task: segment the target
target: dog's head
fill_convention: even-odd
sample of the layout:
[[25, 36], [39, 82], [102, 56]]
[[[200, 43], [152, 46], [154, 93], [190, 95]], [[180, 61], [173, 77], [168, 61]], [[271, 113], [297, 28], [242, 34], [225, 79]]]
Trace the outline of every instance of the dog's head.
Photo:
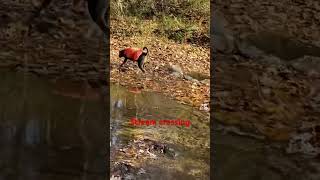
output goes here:
[[145, 55], [149, 54], [148, 53], [148, 48], [146, 47], [144, 47], [142, 53]]

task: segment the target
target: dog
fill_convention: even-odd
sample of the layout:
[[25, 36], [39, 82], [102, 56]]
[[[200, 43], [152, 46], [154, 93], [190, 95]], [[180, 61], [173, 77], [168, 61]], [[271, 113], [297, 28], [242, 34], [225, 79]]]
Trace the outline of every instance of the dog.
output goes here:
[[138, 63], [138, 67], [140, 68], [143, 73], [145, 73], [144, 67], [145, 57], [147, 56], [148, 52], [148, 48], [146, 47], [142, 48], [144, 49], [130, 48], [126, 48], [124, 49], [119, 51], [119, 58], [125, 57], [123, 58], [125, 58], [123, 62], [120, 66], [120, 68], [126, 63], [128, 59], [132, 61], [134, 61]]

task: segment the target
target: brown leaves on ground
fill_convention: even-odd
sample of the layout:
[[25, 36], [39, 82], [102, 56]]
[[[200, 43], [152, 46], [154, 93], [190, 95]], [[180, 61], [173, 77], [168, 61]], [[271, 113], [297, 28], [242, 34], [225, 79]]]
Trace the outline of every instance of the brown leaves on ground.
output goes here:
[[[193, 82], [179, 77], [173, 76], [169, 70], [170, 64], [179, 65], [185, 74], [192, 72], [198, 72], [208, 76], [210, 75], [210, 48], [198, 47], [188, 44], [178, 44], [163, 38], [156, 37], [151, 35], [147, 36], [141, 35], [123, 36], [116, 33], [112, 33], [111, 38], [111, 58], [110, 62], [111, 66], [111, 82], [120, 84], [126, 86], [134, 86], [142, 88], [147, 91], [152, 91], [161, 92], [184, 103], [199, 107], [203, 103], [208, 103], [210, 95], [209, 85], [198, 82]], [[135, 62], [128, 61], [124, 66], [125, 71], [119, 71], [118, 67], [124, 59], [119, 59], [118, 52], [125, 47], [137, 47], [141, 48], [145, 46], [148, 47], [149, 51], [145, 67], [146, 73], [142, 73]], [[118, 24], [117, 29], [124, 28], [125, 24], [112, 20], [111, 24]]]

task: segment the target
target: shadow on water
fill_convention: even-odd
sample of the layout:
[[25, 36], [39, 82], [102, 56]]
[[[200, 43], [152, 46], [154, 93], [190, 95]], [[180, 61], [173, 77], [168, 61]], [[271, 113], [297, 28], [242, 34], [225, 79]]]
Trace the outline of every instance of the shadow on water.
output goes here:
[[[86, 94], [85, 88], [80, 85], [66, 83], [52, 83], [30, 75], [24, 76], [24, 74], [4, 71], [0, 71], [0, 142], [0, 179], [10, 180], [21, 179], [39, 180], [62, 179], [105, 179], [105, 129], [106, 119], [103, 115], [102, 105], [95, 98], [88, 99], [79, 97]], [[70, 87], [63, 87], [67, 84]]]

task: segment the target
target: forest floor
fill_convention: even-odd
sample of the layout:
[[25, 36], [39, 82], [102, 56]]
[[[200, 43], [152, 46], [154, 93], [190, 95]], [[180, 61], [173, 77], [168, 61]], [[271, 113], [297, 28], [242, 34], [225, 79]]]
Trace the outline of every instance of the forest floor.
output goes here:
[[[72, 12], [70, 1], [63, 4], [55, 4], [50, 7], [37, 19], [33, 21], [33, 28], [30, 36], [26, 38], [23, 36], [28, 26], [24, 22], [33, 9], [32, 4], [13, 2], [8, 3], [0, 7], [0, 11], [5, 11], [7, 6], [13, 7], [8, 9], [8, 13], [1, 16], [1, 34], [0, 41], [2, 48], [0, 53], [2, 60], [0, 66], [5, 68], [9, 68], [20, 71], [26, 70], [37, 74], [40, 76], [47, 76], [54, 79], [60, 79], [100, 81], [105, 79], [106, 55], [103, 51], [102, 46], [102, 34], [97, 33], [92, 37], [88, 38], [84, 37], [91, 23], [88, 15]], [[210, 59], [209, 44], [202, 45], [187, 43], [179, 43], [160, 36], [147, 34], [135, 33], [139, 26], [147, 27], [153, 25], [151, 21], [146, 20], [137, 24], [128, 25], [130, 22], [119, 19], [111, 19], [111, 52], [110, 56], [111, 68], [111, 82], [116, 83], [120, 81], [121, 86], [134, 87], [148, 91], [154, 91], [163, 93], [185, 104], [188, 104], [209, 112]], [[150, 52], [147, 58], [146, 69], [146, 73], [143, 75], [134, 63], [130, 62], [126, 64], [127, 70], [124, 72], [119, 72], [118, 67], [122, 61], [118, 57], [118, 52], [121, 48], [130, 47], [138, 47], [147, 46]], [[169, 71], [174, 67], [178, 66], [183, 71], [175, 72]], [[19, 13], [22, 9], [26, 11], [25, 13]], [[60, 9], [56, 7], [61, 5]]]
[[[147, 91], [161, 92], [170, 97], [174, 98], [182, 103], [204, 108], [208, 106], [210, 95], [210, 48], [208, 46], [200, 46], [184, 43], [180, 44], [168, 39], [150, 34], [146, 35], [142, 34], [136, 34], [128, 36], [123, 35], [135, 29], [135, 25], [130, 26], [125, 21], [118, 19], [111, 19], [111, 81], [115, 83], [120, 83], [121, 85], [137, 87]], [[125, 65], [126, 69], [125, 71], [119, 71], [118, 68], [123, 59], [119, 59], [119, 50], [120, 50], [126, 47], [137, 47], [141, 48], [145, 46], [148, 47], [149, 51], [146, 64], [146, 73], [144, 74], [138, 68], [136, 63], [130, 62]], [[142, 26], [147, 27], [153, 23], [149, 21], [143, 21]], [[179, 72], [174, 72], [170, 69], [175, 66], [182, 70]], [[182, 74], [190, 76], [186, 78]], [[205, 108], [208, 112], [209, 109]]]

